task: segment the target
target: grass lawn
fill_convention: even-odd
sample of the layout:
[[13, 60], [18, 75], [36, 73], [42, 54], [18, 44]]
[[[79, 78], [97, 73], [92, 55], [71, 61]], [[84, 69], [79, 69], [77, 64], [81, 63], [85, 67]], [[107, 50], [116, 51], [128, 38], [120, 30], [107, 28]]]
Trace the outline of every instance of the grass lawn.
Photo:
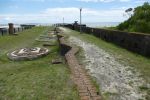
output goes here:
[[111, 26], [113, 27], [95, 27], [97, 28], [110, 30], [118, 30], [117, 27], [113, 26], [115, 27]]
[[71, 80], [70, 76], [70, 72], [68, 68], [65, 64], [52, 65], [51, 62], [52, 59], [59, 56], [58, 52], [59, 50], [58, 45], [49, 48], [51, 52], [48, 56], [36, 60], [30, 61], [18, 61], [20, 62], [11, 61], [6, 57], [7, 52], [14, 50], [17, 48], [26, 47], [33, 47], [37, 46], [42, 47], [42, 42], [38, 42], [34, 40], [41, 34], [48, 32], [48, 30], [52, 29], [53, 28], [45, 27], [36, 27], [31, 29], [20, 32], [18, 36], [6, 36], [0, 37], [0, 100], [77, 100], [79, 99], [76, 87]]
[[[116, 60], [117, 60], [123, 64], [128, 65], [129, 65], [141, 73], [141, 76], [139, 77], [143, 77], [145, 79], [146, 83], [150, 84], [150, 59], [142, 56], [138, 54], [131, 52], [118, 46], [108, 42], [104, 41], [99, 38], [95, 37], [95, 36], [83, 33], [81, 35], [79, 32], [68, 29], [70, 31], [69, 33], [74, 36], [80, 38], [80, 39], [85, 41], [96, 45], [106, 51], [115, 56]], [[138, 88], [141, 89], [144, 91], [146, 90], [148, 93], [147, 100], [149, 100], [150, 98], [150, 88], [147, 87], [147, 86], [143, 86]]]

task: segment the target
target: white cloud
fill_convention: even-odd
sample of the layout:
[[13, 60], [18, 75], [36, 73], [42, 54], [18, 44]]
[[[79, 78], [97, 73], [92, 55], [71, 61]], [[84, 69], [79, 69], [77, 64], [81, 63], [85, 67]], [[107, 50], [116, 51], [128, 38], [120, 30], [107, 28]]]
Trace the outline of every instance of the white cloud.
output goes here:
[[8, 21], [11, 21], [13, 19], [10, 17], [5, 17], [4, 19]]
[[[83, 22], [90, 22], [88, 21], [95, 22], [104, 22], [102, 21], [108, 22], [106, 21], [110, 22], [115, 21], [113, 22], [118, 21], [122, 21], [126, 19], [123, 17], [124, 9], [120, 8], [121, 9], [116, 9], [102, 10], [98, 10], [87, 8], [83, 8], [82, 12]], [[63, 16], [65, 19], [66, 20], [69, 22], [71, 22], [75, 20], [79, 20], [79, 8], [72, 7], [70, 8], [49, 8], [43, 12], [46, 15], [48, 15], [52, 17], [52, 16], [58, 19], [62, 19]]]
[[53, 2], [53, 1], [62, 2], [66, 0], [12, 0], [10, 1], [16, 2], [17, 1], [30, 2], [42, 2], [40, 3], [44, 2], [43, 3], [48, 1]]
[[[45, 10], [38, 14], [26, 14], [22, 15], [16, 14], [10, 14], [0, 15], [1, 21], [5, 22], [22, 23], [31, 23], [35, 22], [44, 23], [55, 23], [62, 22], [63, 17], [65, 18], [65, 22], [71, 23], [76, 20], [79, 20], [79, 8], [74, 7], [70, 7], [68, 8], [49, 8]], [[98, 10], [87, 8], [83, 8], [82, 13], [83, 22], [85, 23], [88, 22], [119, 22], [124, 20], [127, 19], [123, 17], [124, 9], [116, 9], [102, 10]]]
[[129, 2], [131, 0], [119, 0], [122, 2]]
[[[133, 2], [137, 4], [143, 4], [144, 2], [148, 2], [147, 0], [137, 0]], [[149, 2], [150, 2], [150, 1]]]
[[[22, 1], [26, 1], [29, 2], [27, 1], [36, 2], [45, 2], [47, 0], [20, 0]], [[21, 1], [19, 0], [10, 0], [15, 2], [16, 1]]]
[[129, 2], [131, 0], [78, 0], [76, 1], [87, 2], [107, 2], [105, 3], [110, 2], [116, 1], [125, 2]]
[[88, 2], [111, 2], [116, 0], [78, 0], [76, 1]]

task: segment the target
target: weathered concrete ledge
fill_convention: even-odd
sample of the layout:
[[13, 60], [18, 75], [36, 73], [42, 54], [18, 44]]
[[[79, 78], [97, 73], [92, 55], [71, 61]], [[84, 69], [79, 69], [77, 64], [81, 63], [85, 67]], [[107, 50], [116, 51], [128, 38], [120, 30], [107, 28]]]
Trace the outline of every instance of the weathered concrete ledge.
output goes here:
[[79, 93], [79, 97], [80, 95], [81, 100], [102, 100], [102, 99], [98, 91], [97, 91], [95, 86], [93, 85], [89, 75], [87, 73], [83, 68], [78, 62], [77, 57], [76, 59], [75, 55], [78, 51], [79, 49], [76, 47], [72, 46], [65, 42], [64, 37], [60, 35], [56, 35], [58, 36], [58, 40], [60, 44], [61, 54], [64, 55], [68, 65], [69, 65], [70, 70], [71, 68], [72, 78], [74, 82], [77, 86], [78, 91]]

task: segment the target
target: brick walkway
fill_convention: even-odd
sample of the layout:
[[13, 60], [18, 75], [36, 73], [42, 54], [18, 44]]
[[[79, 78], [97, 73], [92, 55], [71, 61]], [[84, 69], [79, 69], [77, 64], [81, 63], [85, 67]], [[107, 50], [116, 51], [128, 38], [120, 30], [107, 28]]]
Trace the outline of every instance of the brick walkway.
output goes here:
[[[75, 56], [75, 55], [78, 51], [78, 48], [70, 46], [72, 48], [65, 54], [65, 57], [69, 66], [71, 70], [74, 83], [77, 85], [77, 89], [78, 89], [81, 100], [102, 100], [101, 97], [97, 91], [96, 92], [96, 87], [93, 85], [89, 75], [86, 73], [85, 69], [82, 69], [84, 68], [80, 65], [79, 64]], [[63, 37], [59, 39], [61, 45], [62, 43], [64, 46], [64, 44], [69, 46], [64, 40]], [[60, 49], [64, 49], [66, 48], [62, 48]]]

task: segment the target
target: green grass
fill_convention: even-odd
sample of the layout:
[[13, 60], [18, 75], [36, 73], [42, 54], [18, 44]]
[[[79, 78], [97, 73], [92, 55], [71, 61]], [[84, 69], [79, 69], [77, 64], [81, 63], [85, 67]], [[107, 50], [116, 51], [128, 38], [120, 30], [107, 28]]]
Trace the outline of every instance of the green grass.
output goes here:
[[51, 60], [55, 58], [59, 57], [58, 51], [59, 51], [58, 45], [49, 48], [51, 52], [48, 56], [36, 60], [30, 61], [18, 61], [20, 62], [11, 61], [6, 57], [7, 52], [13, 50], [17, 48], [38, 46], [42, 47], [43, 42], [38, 42], [34, 40], [41, 34], [44, 34], [53, 28], [45, 27], [35, 27], [35, 28], [28, 30], [23, 31], [25, 32], [20, 32], [18, 36], [8, 36], [0, 37], [0, 100], [78, 100], [79, 98], [76, 88], [76, 87], [71, 80], [70, 75], [70, 71], [67, 66], [67, 65], [63, 64], [53, 65], [51, 64]]
[[113, 26], [115, 27], [111, 26], [113, 27], [95, 27], [98, 28], [103, 29], [114, 30], [118, 30], [117, 27]]
[[118, 94], [116, 93], [106, 92], [102, 95], [104, 96], [103, 99], [106, 100], [110, 100], [110, 96], [116, 96], [117, 98]]
[[[119, 61], [121, 63], [125, 65], [129, 65], [133, 68], [137, 70], [137, 71], [141, 73], [141, 76], [139, 77], [143, 77], [145, 79], [146, 83], [150, 84], [150, 59], [135, 53], [129, 51], [118, 46], [108, 42], [104, 41], [99, 38], [95, 37], [95, 36], [83, 33], [81, 35], [80, 33], [76, 31], [70, 30], [70, 35], [72, 35], [76, 37], [80, 38], [80, 39], [85, 41], [96, 45], [106, 51], [113, 55], [114, 55], [115, 59]], [[150, 89], [148, 88], [149, 89], [145, 89], [148, 93], [148, 94], [147, 98], [150, 99], [149, 94], [150, 96]], [[143, 86], [146, 87], [148, 86]], [[140, 90], [140, 87], [139, 88]]]

